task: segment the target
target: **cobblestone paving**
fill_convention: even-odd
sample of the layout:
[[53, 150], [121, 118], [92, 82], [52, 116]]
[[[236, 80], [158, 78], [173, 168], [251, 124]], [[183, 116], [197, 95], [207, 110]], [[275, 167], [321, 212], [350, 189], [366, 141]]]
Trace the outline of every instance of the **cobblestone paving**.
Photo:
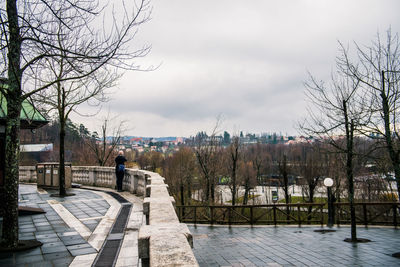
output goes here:
[[200, 266], [310, 266], [400, 266], [400, 259], [392, 257], [393, 253], [400, 252], [400, 230], [391, 228], [367, 228], [361, 227], [357, 228], [358, 237], [369, 239], [373, 242], [353, 244], [342, 241], [350, 236], [350, 227], [332, 228], [338, 231], [324, 234], [313, 231], [320, 227], [272, 227], [268, 226], [262, 227], [213, 227], [196, 225], [198, 226], [188, 226], [194, 238], [194, 253]]
[[[49, 194], [38, 194], [36, 190], [36, 186], [28, 185], [20, 185], [19, 192], [20, 205], [41, 208], [47, 213], [35, 215], [19, 217], [19, 236], [21, 240], [36, 239], [44, 244], [40, 247], [32, 250], [13, 253], [0, 253], [0, 266], [68, 266], [76, 256], [89, 254], [98, 252], [94, 248], [87, 243], [75, 229], [69, 227], [59, 216], [48, 203], [47, 200], [55, 201], [60, 203], [80, 220], [92, 231], [99, 224], [100, 219], [90, 219], [103, 216], [106, 212], [109, 206], [107, 202], [95, 193], [88, 191], [79, 190], [79, 194], [65, 198], [50, 197]], [[1, 232], [2, 223], [0, 223], [0, 236]], [[69, 192], [75, 193], [73, 188]]]

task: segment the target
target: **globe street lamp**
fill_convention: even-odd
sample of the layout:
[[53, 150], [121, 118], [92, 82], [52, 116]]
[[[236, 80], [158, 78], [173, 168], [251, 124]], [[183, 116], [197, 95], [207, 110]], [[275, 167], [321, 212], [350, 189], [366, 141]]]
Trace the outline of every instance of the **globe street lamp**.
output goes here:
[[329, 178], [325, 178], [324, 180], [324, 184], [327, 188], [328, 200], [328, 221], [327, 225], [328, 227], [332, 227], [333, 225], [333, 205], [331, 188], [333, 184], [333, 179]]

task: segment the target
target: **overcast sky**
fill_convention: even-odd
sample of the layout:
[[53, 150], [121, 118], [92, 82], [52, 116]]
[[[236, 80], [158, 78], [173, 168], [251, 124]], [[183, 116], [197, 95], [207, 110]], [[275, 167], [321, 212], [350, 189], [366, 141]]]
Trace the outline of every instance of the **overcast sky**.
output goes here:
[[[139, 136], [191, 136], [200, 131], [211, 131], [219, 114], [224, 119], [220, 129], [233, 133], [240, 131], [253, 133], [270, 132], [296, 134], [295, 123], [306, 114], [303, 82], [307, 79], [307, 71], [326, 81], [334, 68], [335, 58], [338, 53], [338, 40], [346, 44], [358, 43], [368, 45], [379, 30], [383, 35], [390, 25], [393, 32], [400, 32], [400, 0], [343, 0], [339, 1], [307, 0], [250, 0], [152, 0], [152, 19], [140, 28], [136, 44], [152, 44], [152, 50], [146, 58], [137, 62], [144, 67], [161, 64], [157, 70], [149, 72], [125, 72], [109, 103], [105, 104], [101, 113], [91, 118], [73, 116], [73, 121], [83, 123], [91, 130], [99, 129], [101, 117], [109, 110], [121, 120], [127, 120], [127, 134]], [[82, 107], [81, 112], [88, 112], [87, 107]]]

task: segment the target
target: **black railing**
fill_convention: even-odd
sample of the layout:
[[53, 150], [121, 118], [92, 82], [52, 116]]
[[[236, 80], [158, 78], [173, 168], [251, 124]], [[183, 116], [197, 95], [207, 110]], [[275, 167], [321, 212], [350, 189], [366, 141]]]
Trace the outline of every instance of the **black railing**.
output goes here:
[[[306, 224], [320, 224], [321, 226], [327, 223], [328, 215], [327, 205], [323, 203], [299, 203], [297, 204], [281, 204], [259, 205], [251, 205], [233, 206], [229, 205], [189, 206], [176, 206], [178, 216], [181, 222], [185, 223], [204, 224], [226, 224], [230, 225], [237, 224], [251, 224], [266, 225], [289, 224], [295, 224], [299, 225]], [[370, 225], [390, 225], [397, 226], [399, 203], [355, 203], [356, 217], [357, 224]], [[350, 212], [349, 203], [334, 203], [335, 224], [350, 224]]]
[[[361, 203], [354, 203], [355, 210], [356, 214], [356, 224], [362, 224], [366, 226], [371, 225], [386, 225], [393, 226], [397, 227], [398, 223], [398, 212], [400, 207], [400, 203], [396, 202], [391, 203], [385, 202], [365, 202]], [[335, 213], [335, 222], [337, 225], [344, 224], [350, 224], [351, 219], [350, 216], [350, 207], [349, 203], [334, 203]]]

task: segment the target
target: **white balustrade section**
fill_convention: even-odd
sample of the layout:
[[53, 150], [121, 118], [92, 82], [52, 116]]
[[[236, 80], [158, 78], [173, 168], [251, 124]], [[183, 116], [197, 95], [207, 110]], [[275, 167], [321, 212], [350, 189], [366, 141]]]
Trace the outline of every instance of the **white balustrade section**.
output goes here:
[[[116, 186], [116, 182], [115, 167], [85, 166], [72, 166], [72, 182], [84, 185], [113, 188], [117, 187]], [[125, 171], [125, 176], [123, 182], [123, 190], [142, 196], [145, 194], [145, 172], [137, 169], [131, 169], [127, 168]], [[19, 166], [19, 180], [22, 182], [36, 182], [37, 178], [36, 167], [34, 166]]]
[[19, 179], [21, 182], [25, 182], [30, 183], [30, 182], [35, 183], [37, 180], [36, 167], [34, 166], [20, 166], [19, 169]]

